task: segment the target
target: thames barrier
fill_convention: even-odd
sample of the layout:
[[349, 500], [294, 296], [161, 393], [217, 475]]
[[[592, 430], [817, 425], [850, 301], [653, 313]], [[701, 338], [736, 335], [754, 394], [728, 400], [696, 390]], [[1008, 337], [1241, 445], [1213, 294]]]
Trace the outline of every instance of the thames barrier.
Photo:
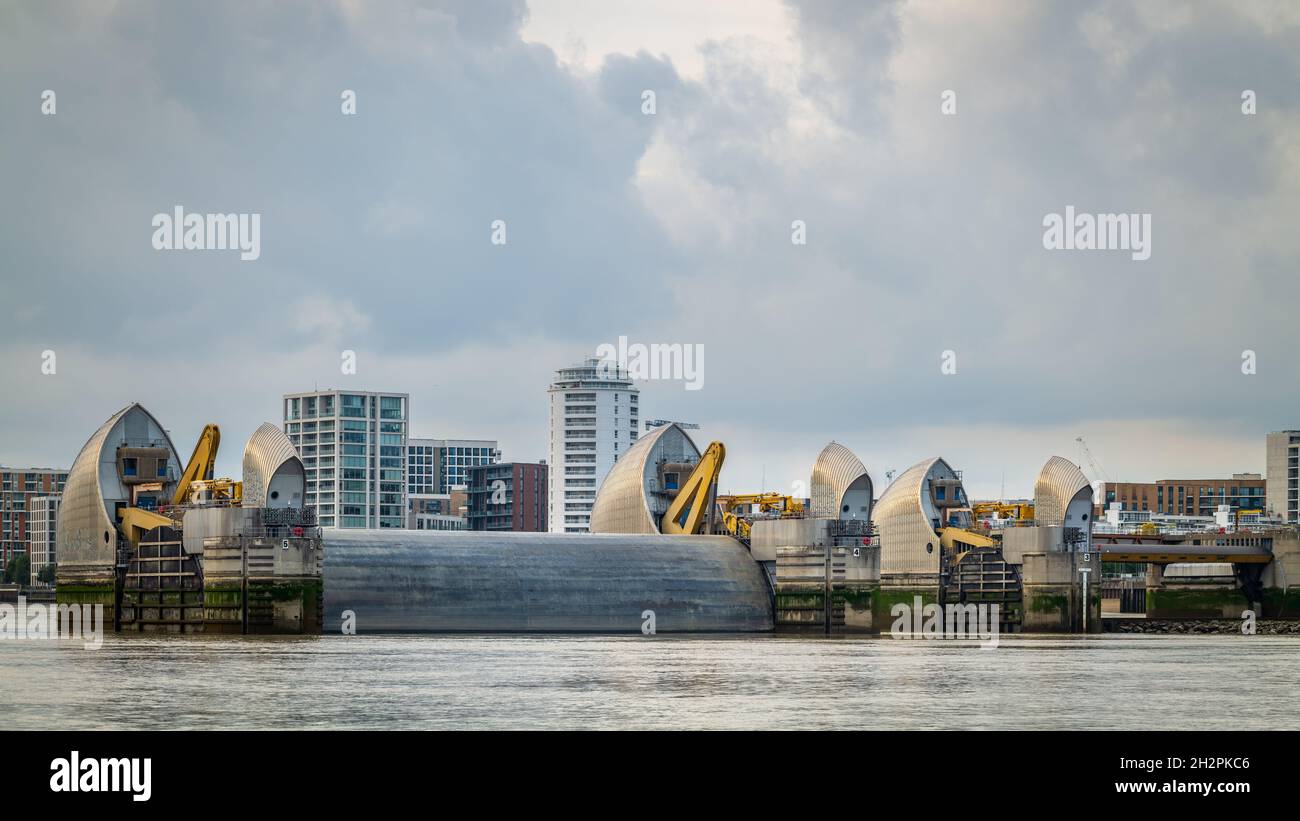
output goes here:
[[[867, 467], [847, 448], [833, 441], [813, 460], [807, 500], [768, 494], [719, 497], [716, 487], [726, 448], [717, 441], [701, 452], [681, 424], [664, 423], [640, 438], [615, 465], [596, 492], [589, 534], [323, 529], [305, 500], [304, 464], [286, 434], [268, 422], [245, 444], [240, 480], [212, 476], [220, 435], [217, 425], [207, 426], [184, 464], [163, 425], [139, 403], [115, 412], [87, 441], [70, 469], [57, 528], [57, 602], [105, 605], [117, 630], [256, 634], [333, 632], [624, 633], [653, 629], [663, 633], [881, 633], [915, 605], [941, 613], [972, 606], [996, 606], [999, 632], [1097, 633], [1139, 610], [1144, 619], [1300, 619], [1300, 542], [1295, 528], [1269, 525], [1163, 535], [1098, 528], [1094, 491], [1079, 466], [1057, 455], [1047, 459], [1035, 482], [1032, 504], [1002, 505], [991, 522], [981, 517], [990, 505], [970, 503], [958, 471], [941, 457], [925, 458], [902, 472], [878, 495]], [[1117, 585], [1103, 578], [1103, 566], [1145, 567], [1142, 584]]]

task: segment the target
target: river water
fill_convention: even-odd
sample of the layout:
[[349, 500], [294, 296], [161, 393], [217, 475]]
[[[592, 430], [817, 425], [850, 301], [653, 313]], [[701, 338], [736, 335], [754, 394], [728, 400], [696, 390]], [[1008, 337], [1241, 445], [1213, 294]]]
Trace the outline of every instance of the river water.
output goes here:
[[166, 637], [109, 635], [99, 651], [64, 642], [0, 641], [0, 725], [7, 729], [534, 728], [538, 729], [763, 728], [901, 729], [1092, 728], [1147, 729], [1300, 729], [1300, 637], [1193, 635], [1013, 636], [991, 650], [965, 643], [882, 638], [493, 636]]

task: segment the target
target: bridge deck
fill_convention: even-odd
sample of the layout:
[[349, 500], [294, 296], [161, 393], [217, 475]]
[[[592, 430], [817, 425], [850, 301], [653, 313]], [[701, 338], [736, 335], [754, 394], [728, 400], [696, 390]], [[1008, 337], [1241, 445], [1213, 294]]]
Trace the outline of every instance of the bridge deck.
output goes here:
[[1273, 558], [1272, 553], [1264, 546], [1244, 545], [1195, 545], [1161, 542], [1158, 537], [1122, 536], [1094, 536], [1094, 546], [1101, 555], [1102, 563], [1153, 563], [1157, 564], [1188, 563], [1268, 564]]

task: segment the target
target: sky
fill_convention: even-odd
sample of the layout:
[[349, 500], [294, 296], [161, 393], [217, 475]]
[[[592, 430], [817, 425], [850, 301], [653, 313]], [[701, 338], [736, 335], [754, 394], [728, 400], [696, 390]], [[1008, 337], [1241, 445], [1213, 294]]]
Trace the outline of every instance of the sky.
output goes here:
[[[1137, 481], [1264, 471], [1264, 433], [1300, 425], [1300, 360], [1295, 345], [1300, 268], [1300, 7], [1288, 2], [707, 2], [385, 2], [11, 2], [0, 8], [0, 465], [67, 467], [96, 426], [130, 401], [142, 402], [169, 428], [183, 456], [207, 421], [224, 429], [218, 473], [238, 476], [241, 445], [262, 421], [280, 422], [280, 396], [317, 387], [409, 392], [414, 437], [497, 438], [508, 461], [546, 458], [552, 372], [617, 341], [702, 346], [705, 365], [699, 391], [674, 378], [640, 382], [642, 416], [700, 423], [697, 440], [727, 443], [722, 490], [793, 489], [830, 439], [851, 447], [877, 479], [935, 455], [961, 470], [972, 497], [1030, 497], [1036, 472], [1052, 454], [1080, 461], [1090, 478]], [[181, 205], [186, 212], [260, 214], [260, 252], [155, 249], [153, 219]], [[1044, 218], [1070, 207], [1087, 214], [1149, 214], [1151, 254], [1044, 248]], [[1076, 437], [1085, 438], [1099, 468], [1081, 459]], [[355, 352], [356, 373], [341, 373], [343, 351]]]

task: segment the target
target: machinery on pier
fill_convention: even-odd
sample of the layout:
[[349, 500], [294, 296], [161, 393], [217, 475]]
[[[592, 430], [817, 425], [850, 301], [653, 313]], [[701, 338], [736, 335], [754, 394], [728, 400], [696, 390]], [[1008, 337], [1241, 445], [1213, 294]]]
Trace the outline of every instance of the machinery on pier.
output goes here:
[[773, 519], [802, 518], [807, 515], [803, 501], [794, 497], [773, 492], [752, 494], [731, 494], [718, 497], [717, 506], [723, 529], [728, 534], [746, 543], [750, 541], [752, 525], [756, 519]]
[[[220, 442], [220, 430], [216, 424], [208, 423], [200, 434], [190, 458], [175, 485], [169, 505], [157, 505], [157, 499], [166, 490], [165, 454], [154, 472], [160, 481], [131, 483], [134, 505], [119, 508], [118, 528], [133, 550], [144, 533], [160, 526], [181, 530], [185, 508], [193, 506], [238, 506], [242, 499], [242, 483], [225, 478], [213, 479], [213, 473]], [[139, 455], [122, 458], [123, 482], [139, 474]]]
[[1034, 517], [1034, 506], [1028, 503], [1006, 502], [999, 501], [997, 502], [981, 502], [973, 503], [970, 509], [973, 517], [976, 521], [996, 517], [1002, 519], [1012, 519], [1020, 521], [1032, 521]]
[[[313, 509], [304, 507], [304, 468], [285, 432], [268, 423], [257, 430], [245, 448], [243, 481], [213, 477], [221, 435], [216, 424], [206, 424], [179, 476], [180, 458], [165, 428], [142, 406], [133, 403], [107, 420], [86, 443], [69, 472], [57, 528], [56, 601], [102, 605], [113, 614], [114, 629], [175, 632], [318, 632], [321, 621], [322, 540]], [[252, 498], [245, 497], [245, 485], [255, 489]]]

